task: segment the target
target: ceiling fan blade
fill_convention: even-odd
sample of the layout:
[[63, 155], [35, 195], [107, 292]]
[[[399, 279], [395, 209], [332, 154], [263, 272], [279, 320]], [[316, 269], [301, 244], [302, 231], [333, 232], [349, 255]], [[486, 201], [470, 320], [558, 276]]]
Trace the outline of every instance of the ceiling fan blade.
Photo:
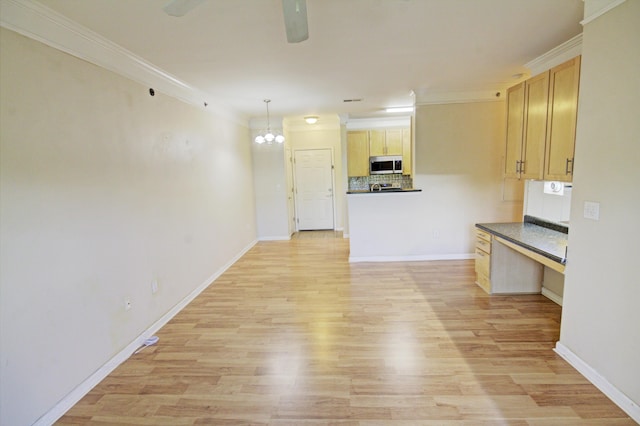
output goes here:
[[307, 15], [306, 0], [282, 0], [283, 10], [287, 39], [288, 43], [297, 43], [308, 39], [308, 28]]
[[176, 17], [182, 17], [197, 6], [205, 0], [171, 0], [165, 5], [163, 9], [168, 15]]

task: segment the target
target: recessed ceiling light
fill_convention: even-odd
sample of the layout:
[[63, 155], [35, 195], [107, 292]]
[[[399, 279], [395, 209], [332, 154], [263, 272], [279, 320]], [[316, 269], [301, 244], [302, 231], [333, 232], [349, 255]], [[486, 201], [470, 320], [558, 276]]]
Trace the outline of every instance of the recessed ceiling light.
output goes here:
[[316, 116], [305, 116], [304, 119], [308, 124], [314, 124], [318, 121], [318, 117]]

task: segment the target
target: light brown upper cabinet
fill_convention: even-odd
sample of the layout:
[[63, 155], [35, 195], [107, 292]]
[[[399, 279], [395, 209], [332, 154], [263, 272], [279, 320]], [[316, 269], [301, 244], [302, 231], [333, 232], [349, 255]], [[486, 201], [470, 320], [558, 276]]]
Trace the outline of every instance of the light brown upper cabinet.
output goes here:
[[544, 158], [546, 135], [549, 77], [549, 72], [545, 72], [509, 89], [507, 93], [508, 110], [507, 127], [507, 140], [505, 156], [505, 176], [510, 177], [530, 179], [542, 179], [544, 167]]
[[507, 90], [507, 126], [506, 135], [505, 168], [505, 177], [520, 177], [520, 163], [522, 159], [522, 148], [524, 121], [525, 101], [525, 82], [512, 87]]
[[387, 155], [403, 155], [403, 129], [396, 129], [394, 130], [386, 130], [385, 134]]
[[549, 72], [546, 72], [527, 80], [525, 90], [525, 107], [526, 111], [525, 118], [523, 144], [523, 157], [520, 167], [520, 174], [521, 178], [530, 179], [542, 179], [544, 167], [544, 155], [546, 143], [547, 120], [548, 110], [549, 78]]
[[386, 155], [385, 132], [384, 130], [370, 130], [369, 133], [370, 140], [369, 145], [369, 156], [379, 156]]
[[577, 114], [577, 102], [579, 79], [580, 56], [547, 71], [533, 77], [507, 90], [507, 123], [504, 176], [515, 178], [571, 181], [573, 169], [573, 155], [575, 144], [575, 133]]
[[366, 129], [361, 131], [349, 131], [347, 134], [347, 159], [348, 177], [369, 176], [369, 133]]
[[579, 56], [573, 59], [555, 67], [550, 70], [549, 107], [548, 115], [547, 138], [545, 157], [544, 180], [572, 181], [573, 172], [578, 100], [581, 58]]
[[402, 134], [402, 130], [398, 129], [399, 130], [370, 130], [370, 156], [399, 155], [403, 155]]
[[403, 175], [412, 175], [412, 156], [411, 133], [411, 129], [402, 129], [402, 143], [403, 171]]
[[369, 157], [374, 156], [395, 155], [402, 156], [403, 162], [403, 175], [411, 175], [412, 171], [412, 160], [411, 129], [407, 128], [405, 129], [357, 130], [347, 132], [347, 168], [349, 177], [364, 176], [369, 176]]

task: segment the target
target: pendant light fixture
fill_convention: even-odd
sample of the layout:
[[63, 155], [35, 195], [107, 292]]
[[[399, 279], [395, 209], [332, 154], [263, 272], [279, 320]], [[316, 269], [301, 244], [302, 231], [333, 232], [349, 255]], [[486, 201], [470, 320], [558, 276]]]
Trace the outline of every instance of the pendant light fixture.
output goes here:
[[285, 139], [284, 136], [278, 133], [276, 134], [272, 133], [270, 127], [269, 104], [272, 101], [269, 99], [265, 99], [264, 101], [266, 105], [267, 113], [267, 129], [264, 134], [260, 134], [255, 138], [255, 142], [259, 144], [266, 142], [270, 144], [274, 141], [280, 144], [284, 142]]

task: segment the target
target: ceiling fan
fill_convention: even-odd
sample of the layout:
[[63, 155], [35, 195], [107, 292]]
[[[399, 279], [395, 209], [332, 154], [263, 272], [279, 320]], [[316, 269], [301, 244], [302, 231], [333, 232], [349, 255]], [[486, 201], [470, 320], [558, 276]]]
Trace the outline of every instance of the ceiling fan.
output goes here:
[[[282, 5], [287, 38], [288, 43], [297, 43], [308, 39], [308, 26], [307, 17], [306, 0], [282, 0]], [[206, 0], [171, 0], [164, 6], [163, 10], [170, 16], [181, 17], [185, 15], [190, 11]]]

